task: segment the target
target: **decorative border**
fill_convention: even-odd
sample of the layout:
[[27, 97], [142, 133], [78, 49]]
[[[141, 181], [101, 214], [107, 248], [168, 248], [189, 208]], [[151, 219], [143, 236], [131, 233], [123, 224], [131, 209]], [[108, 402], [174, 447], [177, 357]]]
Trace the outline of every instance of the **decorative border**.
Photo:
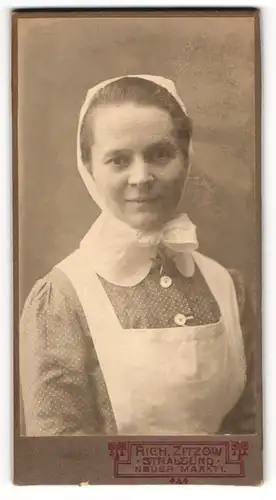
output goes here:
[[113, 478], [169, 478], [170, 484], [188, 484], [188, 478], [196, 478], [200, 477], [213, 478], [221, 477], [228, 478], [232, 478], [245, 477], [245, 470], [244, 457], [248, 456], [249, 445], [248, 441], [210, 441], [195, 441], [191, 442], [179, 441], [112, 441], [108, 443], [109, 454], [113, 459]]

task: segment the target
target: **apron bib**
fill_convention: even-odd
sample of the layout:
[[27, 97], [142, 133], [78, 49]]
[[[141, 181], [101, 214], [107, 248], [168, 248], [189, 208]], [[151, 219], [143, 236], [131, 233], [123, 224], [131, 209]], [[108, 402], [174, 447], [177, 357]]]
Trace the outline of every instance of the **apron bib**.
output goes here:
[[239, 315], [234, 285], [228, 272], [219, 264], [197, 252], [194, 253], [194, 257], [220, 308], [221, 318], [218, 323], [198, 326], [187, 326], [159, 329], [123, 329], [100, 281], [93, 269], [83, 261], [83, 254], [78, 249], [57, 266], [67, 275], [75, 289], [84, 311], [111, 402], [119, 434], [181, 435], [194, 434], [217, 433], [224, 417], [230, 411], [238, 400], [244, 387], [246, 370], [242, 334], [239, 322]]

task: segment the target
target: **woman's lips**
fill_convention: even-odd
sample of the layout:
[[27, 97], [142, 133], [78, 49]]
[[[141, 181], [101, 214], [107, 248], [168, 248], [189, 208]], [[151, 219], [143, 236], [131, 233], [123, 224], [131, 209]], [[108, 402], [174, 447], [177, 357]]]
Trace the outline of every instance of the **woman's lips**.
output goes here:
[[150, 197], [140, 197], [136, 198], [126, 199], [127, 202], [134, 203], [151, 203], [157, 201], [159, 198], [159, 196]]

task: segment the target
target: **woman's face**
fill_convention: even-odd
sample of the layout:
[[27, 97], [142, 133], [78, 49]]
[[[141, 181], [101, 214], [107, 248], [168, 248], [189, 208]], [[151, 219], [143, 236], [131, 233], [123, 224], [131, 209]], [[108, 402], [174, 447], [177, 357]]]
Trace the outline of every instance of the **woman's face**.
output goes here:
[[125, 104], [100, 106], [94, 110], [91, 117], [93, 130], [93, 144], [91, 150], [91, 169], [95, 182], [107, 208], [118, 218], [134, 228], [142, 230], [156, 229], [172, 218], [180, 200], [187, 173], [186, 163], [177, 143], [172, 120], [169, 114], [165, 111], [153, 106], [141, 106], [130, 102]]

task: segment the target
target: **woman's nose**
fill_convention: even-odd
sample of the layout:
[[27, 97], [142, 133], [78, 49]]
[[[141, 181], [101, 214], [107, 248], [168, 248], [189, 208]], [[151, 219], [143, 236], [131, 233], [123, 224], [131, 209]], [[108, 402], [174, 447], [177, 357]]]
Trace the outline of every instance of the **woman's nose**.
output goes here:
[[154, 176], [150, 173], [149, 166], [144, 160], [143, 158], [136, 158], [134, 162], [132, 164], [129, 169], [129, 174], [128, 183], [131, 185], [135, 185], [148, 183], [152, 181]]

